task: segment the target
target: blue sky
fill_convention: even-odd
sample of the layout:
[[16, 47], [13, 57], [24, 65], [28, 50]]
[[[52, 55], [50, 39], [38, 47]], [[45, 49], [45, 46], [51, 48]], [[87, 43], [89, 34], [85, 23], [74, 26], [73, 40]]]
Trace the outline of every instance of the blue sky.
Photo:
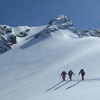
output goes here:
[[45, 25], [52, 19], [57, 16], [61, 14], [65, 14], [63, 15], [68, 16], [69, 19], [73, 21], [75, 27], [79, 29], [81, 31], [85, 29], [92, 28], [100, 28], [100, 0], [0, 0], [0, 25], [7, 25], [16, 27], [17, 26], [38, 26]]

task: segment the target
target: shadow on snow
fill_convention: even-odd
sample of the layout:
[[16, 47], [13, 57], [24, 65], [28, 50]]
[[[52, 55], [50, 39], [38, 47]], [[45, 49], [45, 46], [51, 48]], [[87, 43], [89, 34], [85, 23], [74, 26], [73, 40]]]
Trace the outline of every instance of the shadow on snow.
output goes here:
[[54, 88], [62, 83], [64, 81], [61, 81], [55, 85], [54, 86], [50, 88], [45, 91], [46, 92]]
[[67, 81], [67, 82], [55, 88], [54, 91], [60, 88], [70, 82], [71, 81]]
[[85, 79], [85, 81], [100, 81], [100, 78], [92, 78], [90, 79]]
[[[52, 87], [46, 90], [45, 92], [49, 91], [53, 89], [54, 92], [56, 90], [62, 87], [68, 83], [72, 81], [67, 81], [64, 84], [60, 85], [62, 82], [64, 82], [64, 81], [61, 81]], [[93, 78], [93, 79], [85, 79], [84, 82], [87, 81], [91, 82], [91, 81], [100, 81], [100, 78]], [[79, 83], [82, 82], [82, 80], [81, 81], [79, 81], [68, 87], [66, 89], [69, 89], [79, 84]], [[73, 80], [74, 82], [78, 80]], [[59, 85], [60, 85], [60, 86]]]
[[79, 81], [74, 84], [66, 88], [67, 89], [69, 89], [77, 85], [81, 82], [83, 81]]

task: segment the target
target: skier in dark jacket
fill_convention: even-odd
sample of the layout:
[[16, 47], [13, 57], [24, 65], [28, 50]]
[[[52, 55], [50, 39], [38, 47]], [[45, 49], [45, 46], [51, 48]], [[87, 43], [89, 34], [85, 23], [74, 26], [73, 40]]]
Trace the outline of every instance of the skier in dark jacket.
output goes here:
[[71, 79], [72, 81], [72, 75], [75, 75], [71, 69], [68, 73], [70, 81]]
[[63, 81], [65, 81], [65, 78], [67, 73], [64, 71], [63, 71], [60, 76], [62, 76]]
[[84, 69], [81, 69], [78, 75], [80, 75], [81, 73], [82, 79], [83, 80], [84, 80], [84, 76], [85, 74]]

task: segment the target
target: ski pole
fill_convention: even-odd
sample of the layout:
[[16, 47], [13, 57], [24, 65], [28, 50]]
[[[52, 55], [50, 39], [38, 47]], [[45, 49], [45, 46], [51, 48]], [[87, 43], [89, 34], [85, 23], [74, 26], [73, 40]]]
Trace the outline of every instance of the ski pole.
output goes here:
[[79, 74], [78, 76], [78, 82], [79, 80]]

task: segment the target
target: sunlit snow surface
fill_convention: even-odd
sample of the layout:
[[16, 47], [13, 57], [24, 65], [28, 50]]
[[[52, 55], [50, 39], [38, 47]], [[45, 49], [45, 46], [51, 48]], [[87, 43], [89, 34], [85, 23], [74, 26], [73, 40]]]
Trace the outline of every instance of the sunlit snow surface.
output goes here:
[[[0, 100], [100, 100], [100, 47], [100, 38], [96, 38], [90, 37], [79, 38], [74, 34], [70, 31], [66, 30], [61, 30], [54, 32], [56, 33], [51, 33], [51, 36], [38, 42], [35, 42], [39, 39], [35, 40], [33, 35], [35, 34], [44, 28], [45, 27], [36, 27], [38, 28], [33, 28], [30, 34], [26, 37], [22, 38], [18, 38], [18, 44], [15, 45], [12, 50], [9, 51], [0, 55]], [[75, 76], [73, 76], [73, 81], [69, 82], [69, 79], [67, 75], [66, 77], [66, 81], [62, 83], [62, 80], [60, 76], [61, 73], [64, 69], [67, 73], [71, 68], [75, 74]], [[81, 68], [82, 68], [86, 71], [85, 80], [81, 82], [81, 76], [77, 76]], [[19, 28], [14, 29], [14, 32], [23, 29], [19, 27]]]

